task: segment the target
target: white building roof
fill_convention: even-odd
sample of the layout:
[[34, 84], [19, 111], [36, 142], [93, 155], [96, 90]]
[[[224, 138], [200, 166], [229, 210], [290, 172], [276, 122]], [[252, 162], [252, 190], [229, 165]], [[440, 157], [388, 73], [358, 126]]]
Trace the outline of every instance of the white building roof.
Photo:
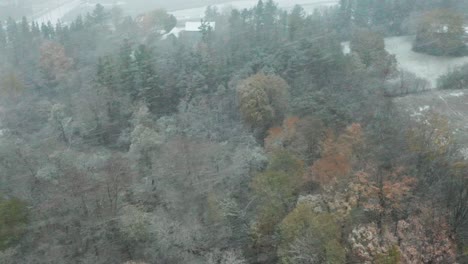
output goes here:
[[176, 27], [174, 27], [170, 32], [163, 35], [162, 38], [162, 39], [166, 39], [171, 35], [172, 35], [178, 38], [180, 33], [180, 32], [184, 31], [184, 28]]
[[[200, 28], [202, 24], [201, 22], [186, 22], [185, 27], [175, 27], [169, 32], [165, 34], [162, 32], [159, 33], [162, 34], [162, 39], [166, 39], [171, 35], [172, 35], [178, 38], [181, 32], [187, 31], [188, 32], [200, 32], [201, 30]], [[207, 22], [209, 26], [213, 29], [215, 29], [216, 22]]]

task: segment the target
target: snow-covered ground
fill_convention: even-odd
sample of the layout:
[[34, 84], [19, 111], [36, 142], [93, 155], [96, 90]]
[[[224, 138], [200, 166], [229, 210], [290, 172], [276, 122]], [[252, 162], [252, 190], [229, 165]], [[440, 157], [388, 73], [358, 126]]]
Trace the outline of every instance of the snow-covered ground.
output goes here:
[[[385, 45], [388, 52], [395, 55], [398, 62], [399, 69], [400, 68], [413, 73], [422, 78], [428, 80], [433, 88], [436, 88], [438, 78], [451, 70], [464, 64], [468, 63], [468, 57], [455, 57], [433, 56], [412, 51], [412, 43], [414, 39], [414, 36], [403, 36], [401, 37], [393, 37], [385, 38]], [[344, 54], [350, 53], [349, 42], [342, 43]]]
[[58, 21], [60, 20], [68, 13], [79, 7], [80, 5], [85, 4], [85, 2], [81, 0], [72, 0], [62, 4], [58, 4], [55, 8], [51, 8], [42, 13], [32, 17], [32, 19], [40, 24], [42, 23], [46, 23], [50, 21], [54, 24]]
[[[42, 10], [34, 15], [31, 19], [40, 23], [50, 21], [55, 24], [59, 20], [63, 19], [68, 13], [81, 8], [86, 8], [96, 5], [86, 0], [69, 0], [67, 1], [57, 0], [57, 2], [50, 2], [48, 5], [54, 6], [44, 10]], [[286, 9], [290, 9], [294, 7], [294, 5], [298, 4], [304, 7], [307, 12], [311, 12], [317, 8], [331, 6], [338, 4], [338, 0], [276, 0], [280, 7]], [[170, 13], [174, 15], [179, 20], [198, 20], [203, 17], [207, 6], [199, 6], [201, 7], [171, 11]], [[258, 0], [237, 0], [215, 5], [221, 11], [230, 7], [241, 9], [254, 7], [257, 4]], [[105, 7], [115, 5], [121, 6], [124, 10], [131, 7], [131, 0], [121, 0], [119, 1], [114, 1], [103, 4]]]
[[[317, 8], [337, 5], [339, 0], [277, 0], [275, 1], [282, 9], [292, 9], [296, 4], [300, 5], [308, 12], [313, 12]], [[203, 17], [207, 6], [202, 7], [179, 10], [169, 12], [172, 14], [179, 20], [186, 20], [199, 19]], [[255, 6], [258, 2], [258, 0], [240, 0], [228, 2], [221, 4], [215, 5], [218, 9], [218, 10], [222, 11], [231, 7], [239, 9], [251, 8]]]
[[407, 36], [403, 37], [396, 37], [386, 38], [385, 41], [386, 48], [390, 54], [395, 54], [399, 65], [403, 69], [412, 72], [418, 76], [427, 79], [431, 84], [434, 89], [436, 87], [436, 83], [438, 78], [452, 69], [462, 65], [468, 63], [468, 57], [441, 57], [418, 53], [412, 51], [412, 45], [413, 37]]
[[[56, 3], [52, 2], [48, 4], [52, 6], [35, 14], [31, 19], [32, 20], [38, 22], [39, 24], [43, 23], [47, 23], [49, 20], [53, 25], [58, 21], [63, 19], [69, 13], [79, 9], [88, 10], [94, 8], [95, 4], [90, 2], [86, 0], [69, 0], [67, 1], [57, 1]], [[101, 4], [106, 8], [110, 8], [113, 6], [123, 6], [128, 3], [124, 1], [115, 1], [111, 3], [107, 3]]]
[[394, 101], [397, 106], [397, 109], [401, 110], [403, 114], [410, 116], [412, 120], [419, 122], [425, 120], [427, 113], [434, 112], [448, 119], [452, 133], [455, 137], [457, 148], [464, 151], [464, 156], [468, 161], [468, 106], [467, 102], [468, 98], [468, 90], [435, 90], [419, 94], [408, 95], [404, 97], [395, 98]]

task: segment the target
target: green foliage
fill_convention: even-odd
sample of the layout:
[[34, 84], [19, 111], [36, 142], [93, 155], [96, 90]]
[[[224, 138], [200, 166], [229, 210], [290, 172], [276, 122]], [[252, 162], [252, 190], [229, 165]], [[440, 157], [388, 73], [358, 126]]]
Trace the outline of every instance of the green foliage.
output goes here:
[[288, 94], [289, 86], [281, 77], [272, 75], [266, 75], [262, 73], [254, 75], [241, 82], [237, 88], [241, 113], [246, 123], [255, 129], [266, 130], [269, 126], [282, 121], [287, 110], [288, 106]]
[[376, 71], [380, 76], [384, 77], [388, 77], [396, 72], [396, 60], [394, 55], [390, 55], [385, 49], [385, 44], [383, 36], [375, 32], [368, 30], [363, 29], [359, 29], [354, 32], [350, 42], [350, 47], [351, 51], [357, 53], [362, 62], [367, 68], [372, 67], [373, 71]]
[[170, 32], [177, 24], [177, 20], [175, 16], [167, 13], [167, 11], [163, 9], [157, 9], [152, 11], [145, 14], [142, 19], [143, 19], [143, 27], [147, 30], [152, 29], [165, 30], [166, 32]]
[[13, 245], [19, 241], [22, 236], [26, 231], [26, 226], [28, 222], [28, 212], [27, 207], [25, 203], [18, 199], [12, 199], [6, 200], [0, 198], [0, 250], [3, 250]]
[[394, 247], [393, 245], [387, 254], [381, 254], [377, 255], [375, 262], [377, 264], [400, 264], [401, 262], [401, 254], [399, 249], [398, 246], [395, 245]]
[[3, 76], [2, 77], [0, 81], [0, 95], [3, 97], [8, 98], [20, 96], [24, 89], [25, 89], [25, 85], [23, 84], [23, 80], [14, 72], [9, 72], [9, 73]]
[[[207, 9], [206, 21], [216, 21], [216, 30], [203, 23], [202, 32], [206, 38], [161, 37], [161, 30], [170, 31], [176, 24], [175, 18], [163, 10], [147, 13], [137, 18], [122, 18], [117, 9], [111, 14], [100, 5], [86, 17], [78, 17], [69, 25], [46, 23], [41, 25], [9, 18], [6, 27], [0, 26], [0, 95], [5, 99], [0, 108], [3, 157], [0, 188], [30, 197], [37, 207], [30, 211], [34, 230], [21, 248], [21, 261], [31, 263], [120, 263], [129, 257], [151, 263], [193, 263], [210, 256], [213, 263], [242, 263], [241, 249], [246, 249], [250, 260], [265, 263], [285, 263], [344, 263], [344, 243], [349, 243], [334, 216], [304, 203], [296, 204], [299, 193], [314, 190], [314, 186], [305, 186], [303, 159], [309, 166], [318, 160], [325, 127], [338, 131], [352, 123], [359, 122], [367, 133], [371, 129], [378, 135], [369, 145], [370, 153], [352, 152], [352, 160], [333, 158], [319, 166], [326, 171], [329, 167], [344, 166], [345, 175], [354, 176], [353, 168], [374, 171], [374, 161], [378, 159], [395, 166], [412, 166], [404, 162], [409, 155], [392, 139], [403, 136], [401, 122], [390, 122], [396, 115], [389, 108], [382, 109], [382, 88], [394, 71], [395, 61], [385, 50], [383, 35], [399, 33], [404, 21], [415, 8], [411, 6], [412, 0], [341, 0], [341, 6], [309, 14], [297, 5], [292, 11], [280, 10], [273, 0], [261, 1], [252, 9], [234, 10], [230, 14]], [[0, 205], [0, 248], [16, 245], [28, 221], [25, 204], [15, 200], [1, 200]], [[451, 210], [447, 219], [452, 228], [464, 225], [466, 193], [458, 182], [433, 185], [427, 195], [450, 193], [438, 207]], [[410, 144], [416, 154], [445, 157], [448, 126], [444, 123], [435, 130], [424, 127], [416, 131], [421, 138]], [[329, 195], [324, 192], [320, 204], [338, 212], [344, 198], [352, 206], [355, 197], [339, 189]], [[344, 226], [348, 230], [372, 220], [361, 206]], [[268, 128], [279, 144], [270, 150], [260, 143]], [[349, 148], [333, 140], [334, 157], [346, 154]], [[343, 54], [341, 43], [349, 38], [354, 31], [350, 55]], [[442, 179], [441, 166], [424, 166], [420, 167]], [[37, 70], [51, 64], [50, 72], [65, 78], [49, 78]], [[400, 203], [404, 212], [420, 211], [417, 204]], [[106, 156], [116, 154], [125, 156], [125, 160], [108, 162]], [[398, 251], [381, 257], [384, 263], [394, 260]], [[377, 123], [379, 109], [390, 117]], [[273, 154], [266, 170], [264, 152]], [[254, 135], [242, 127], [242, 121], [254, 130]], [[61, 135], [53, 138], [50, 127]], [[394, 191], [402, 185], [386, 185]], [[278, 133], [273, 126], [284, 124]]]
[[420, 20], [418, 26], [416, 38], [413, 44], [413, 51], [420, 52], [438, 56], [462, 56], [466, 54], [467, 48], [464, 42], [463, 37], [465, 33], [464, 26], [464, 20], [462, 15], [451, 10], [445, 9], [439, 9], [425, 13]]
[[319, 213], [315, 212], [311, 205], [306, 202], [300, 202], [292, 212], [287, 215], [280, 225], [280, 243], [278, 251], [282, 263], [287, 264], [317, 263], [327, 263], [334, 264], [345, 263], [345, 249], [340, 243], [341, 232], [340, 227], [337, 223], [333, 215], [328, 213]]
[[261, 234], [270, 234], [275, 228], [276, 224], [280, 222], [289, 209], [297, 194], [302, 182], [303, 168], [303, 162], [299, 160], [292, 155], [286, 152], [279, 152], [272, 157], [268, 169], [264, 172], [257, 174], [254, 178], [251, 185], [254, 193], [259, 199], [259, 210], [256, 229]]
[[468, 64], [466, 64], [449, 72], [445, 74], [438, 78], [437, 85], [439, 89], [463, 89], [468, 88]]

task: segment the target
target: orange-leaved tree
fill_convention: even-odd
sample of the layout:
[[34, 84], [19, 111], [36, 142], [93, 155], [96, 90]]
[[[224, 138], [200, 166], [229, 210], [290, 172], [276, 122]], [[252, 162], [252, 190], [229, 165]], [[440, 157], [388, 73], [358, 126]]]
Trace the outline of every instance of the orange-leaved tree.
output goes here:
[[352, 124], [346, 128], [346, 130], [340, 135], [337, 138], [332, 131], [328, 131], [326, 137], [322, 143], [322, 157], [312, 165], [308, 174], [306, 174], [306, 180], [311, 181], [309, 180], [315, 181], [323, 185], [326, 185], [336, 181], [336, 179], [344, 177], [350, 173], [357, 154], [359, 149], [363, 144], [363, 132], [360, 124]]
[[282, 126], [278, 126], [268, 129], [268, 135], [264, 141], [265, 150], [269, 153], [272, 153], [276, 151], [286, 150], [292, 153], [302, 160], [307, 164], [309, 164], [319, 156], [319, 145], [325, 134], [325, 128], [323, 123], [319, 118], [312, 116], [308, 116], [301, 118], [294, 116], [284, 119]]

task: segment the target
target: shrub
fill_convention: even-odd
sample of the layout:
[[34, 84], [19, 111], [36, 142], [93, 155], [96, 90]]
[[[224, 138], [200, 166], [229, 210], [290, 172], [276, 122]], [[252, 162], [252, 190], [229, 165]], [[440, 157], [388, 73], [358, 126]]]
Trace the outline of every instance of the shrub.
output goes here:
[[341, 235], [340, 227], [332, 214], [315, 212], [313, 206], [305, 202], [300, 202], [297, 206], [291, 213], [287, 215], [280, 225], [280, 237], [281, 241], [278, 249], [278, 253], [281, 259], [281, 263], [288, 264], [313, 263], [332, 263], [334, 264], [345, 263], [345, 249], [339, 242]]
[[28, 213], [27, 208], [25, 203], [18, 199], [14, 199], [6, 200], [0, 198], [0, 250], [3, 250], [13, 245], [18, 242], [26, 230], [26, 226], [28, 221]]
[[438, 78], [437, 85], [439, 89], [463, 89], [468, 87], [468, 64], [466, 64], [449, 72], [445, 74]]

